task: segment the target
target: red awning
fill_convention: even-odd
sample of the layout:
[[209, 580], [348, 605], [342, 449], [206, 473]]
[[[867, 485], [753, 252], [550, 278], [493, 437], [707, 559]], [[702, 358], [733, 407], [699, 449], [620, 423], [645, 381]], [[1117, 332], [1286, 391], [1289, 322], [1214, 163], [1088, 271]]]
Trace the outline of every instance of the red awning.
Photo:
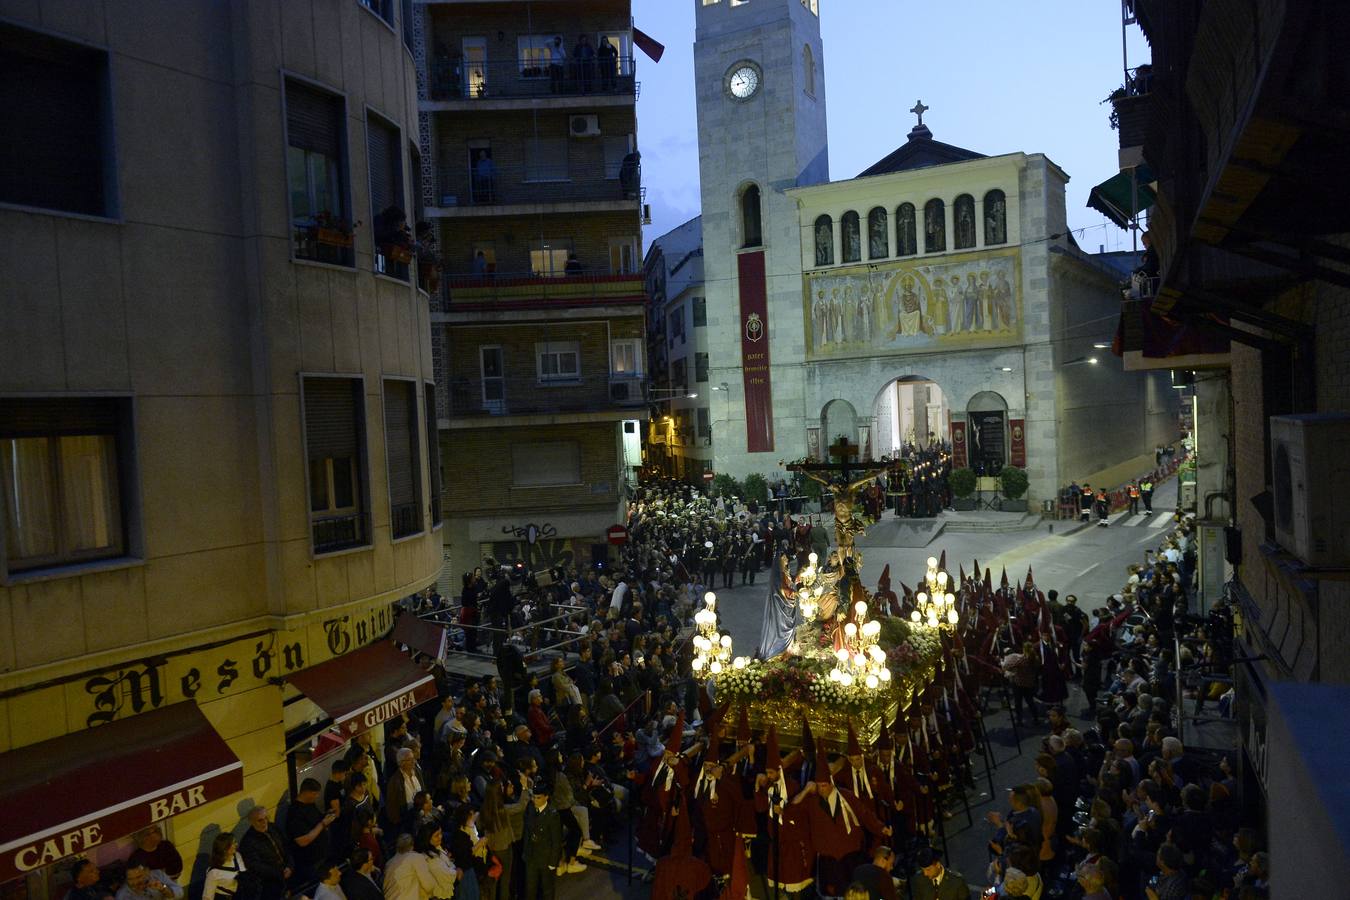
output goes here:
[[440, 660], [444, 649], [446, 628], [442, 625], [422, 619], [410, 612], [404, 612], [396, 620], [393, 635], [394, 642], [406, 645], [413, 650], [431, 657], [435, 660]]
[[0, 883], [19, 877], [27, 872], [125, 836], [158, 821], [238, 792], [243, 788], [243, 766], [194, 703], [188, 701], [0, 754], [0, 807], [9, 812], [0, 819]]
[[287, 680], [323, 710], [333, 721], [334, 726], [350, 736], [369, 729], [436, 697], [437, 693], [434, 677], [416, 665], [390, 642], [380, 642], [287, 676]]

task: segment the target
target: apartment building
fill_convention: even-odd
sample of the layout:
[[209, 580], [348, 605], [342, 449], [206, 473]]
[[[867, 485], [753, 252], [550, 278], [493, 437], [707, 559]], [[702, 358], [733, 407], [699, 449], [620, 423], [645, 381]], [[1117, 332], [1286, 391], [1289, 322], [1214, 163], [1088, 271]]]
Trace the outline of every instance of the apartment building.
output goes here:
[[94, 5], [35, 0], [0, 12], [0, 101], [8, 119], [0, 175], [0, 714], [0, 794], [12, 810], [0, 827], [0, 890], [7, 899], [64, 897], [74, 855], [107, 867], [126, 858], [133, 832], [155, 823], [190, 861], [255, 805], [274, 810], [312, 763], [316, 740], [371, 728], [397, 711], [436, 695], [432, 678], [387, 640], [396, 601], [435, 582], [441, 555], [429, 301], [411, 280], [410, 246], [389, 210], [408, 209], [415, 164], [416, 80], [405, 4], [330, 0], [279, 4], [250, 0]]
[[424, 215], [437, 226], [443, 274], [432, 312], [443, 454], [446, 466], [445, 579], [453, 587], [462, 572], [490, 556], [504, 563], [524, 562], [532, 570], [607, 557], [606, 529], [623, 518], [624, 486], [637, 465], [642, 424], [646, 418], [644, 300], [640, 247], [642, 188], [636, 137], [637, 72], [628, 2], [426, 2], [419, 30]]

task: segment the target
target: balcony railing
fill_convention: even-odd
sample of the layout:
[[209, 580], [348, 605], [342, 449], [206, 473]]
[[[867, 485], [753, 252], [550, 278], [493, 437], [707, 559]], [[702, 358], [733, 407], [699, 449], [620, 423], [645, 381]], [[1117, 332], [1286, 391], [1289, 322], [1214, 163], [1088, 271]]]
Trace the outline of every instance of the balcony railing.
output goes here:
[[543, 415], [566, 413], [593, 412], [642, 407], [646, 404], [646, 378], [640, 374], [630, 376], [605, 374], [593, 376], [534, 378], [453, 378], [449, 395], [451, 417]]
[[396, 504], [391, 506], [391, 525], [392, 537], [396, 539], [418, 533], [423, 530], [418, 502]]
[[327, 553], [365, 545], [364, 528], [364, 514], [360, 512], [312, 519], [312, 536], [315, 553]]
[[437, 179], [436, 204], [443, 208], [521, 204], [566, 203], [605, 201], [632, 201], [635, 210], [642, 197], [640, 164], [578, 165], [563, 160], [535, 165], [517, 166], [476, 165], [472, 171], [465, 165], [439, 167]]
[[513, 59], [483, 62], [467, 62], [461, 58], [438, 58], [433, 60], [429, 90], [432, 101], [466, 100], [483, 101], [520, 98], [566, 97], [607, 95], [636, 97], [635, 59], [626, 55], [615, 60], [612, 70], [596, 61], [585, 64], [569, 58], [564, 66], [554, 67], [547, 62], [533, 59]]
[[640, 273], [593, 275], [582, 272], [549, 277], [533, 273], [504, 273], [471, 275], [447, 275], [443, 281], [443, 299], [447, 310], [486, 304], [507, 304], [626, 303], [644, 303], [644, 283]]

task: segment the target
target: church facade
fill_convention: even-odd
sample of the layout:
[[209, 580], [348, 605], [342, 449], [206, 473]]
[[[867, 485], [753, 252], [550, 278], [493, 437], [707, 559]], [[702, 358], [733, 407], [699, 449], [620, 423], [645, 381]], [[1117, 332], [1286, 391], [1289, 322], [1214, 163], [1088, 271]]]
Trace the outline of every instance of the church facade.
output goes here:
[[706, 284], [711, 366], [714, 469], [736, 475], [778, 472], [780, 460], [825, 457], [828, 445], [844, 437], [875, 459], [909, 443], [950, 442], [957, 463], [988, 472], [1009, 464], [1027, 469], [1032, 500], [1049, 499], [1068, 481], [1104, 476], [1176, 438], [1176, 399], [1165, 376], [1124, 372], [1109, 351], [1119, 299], [1118, 282], [1136, 262], [1124, 254], [1085, 254], [1068, 235], [1064, 187], [1069, 177], [1044, 154], [1010, 153], [991, 157], [938, 141], [921, 119], [928, 108], [915, 104], [919, 122], [898, 149], [853, 179], [829, 182], [823, 62], [817, 4], [788, 0], [739, 5], [699, 1], [696, 57]]

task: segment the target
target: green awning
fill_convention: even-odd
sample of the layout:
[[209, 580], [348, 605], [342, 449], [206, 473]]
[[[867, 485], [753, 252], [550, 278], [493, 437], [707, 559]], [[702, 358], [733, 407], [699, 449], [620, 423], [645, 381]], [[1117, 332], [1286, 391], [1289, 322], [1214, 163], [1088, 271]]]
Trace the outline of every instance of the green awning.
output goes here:
[[1153, 176], [1148, 166], [1140, 166], [1122, 171], [1093, 188], [1087, 201], [1087, 206], [1096, 209], [1122, 228], [1127, 228], [1132, 219], [1152, 206], [1157, 197], [1151, 186]]

